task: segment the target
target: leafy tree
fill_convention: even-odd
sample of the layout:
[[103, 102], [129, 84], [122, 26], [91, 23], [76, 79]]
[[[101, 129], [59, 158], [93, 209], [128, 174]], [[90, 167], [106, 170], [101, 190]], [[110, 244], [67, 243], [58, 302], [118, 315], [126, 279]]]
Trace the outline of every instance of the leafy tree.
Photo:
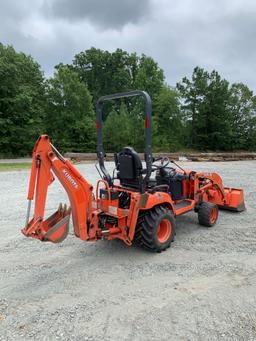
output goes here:
[[71, 150], [74, 151], [95, 151], [95, 122], [91, 96], [85, 84], [79, 80], [78, 74], [66, 66], [60, 65], [56, 70], [53, 78], [48, 81], [47, 88], [47, 99], [48, 103], [47, 122], [47, 130], [51, 136], [55, 144], [63, 151]]
[[177, 88], [180, 92], [184, 100], [183, 110], [188, 119], [192, 120], [191, 128], [191, 146], [200, 149], [206, 149], [215, 150], [219, 149], [223, 150], [227, 150], [231, 148], [230, 142], [232, 137], [231, 116], [228, 106], [230, 98], [229, 84], [226, 80], [221, 78], [217, 71], [213, 71], [210, 73], [196, 66], [191, 79], [183, 78], [182, 82], [177, 84]]
[[118, 152], [126, 146], [133, 145], [133, 123], [131, 117], [128, 112], [125, 104], [121, 104], [120, 109], [115, 108], [111, 112], [104, 123], [103, 128], [103, 133], [105, 150], [109, 152]]
[[73, 64], [69, 66], [79, 73], [81, 80], [86, 83], [87, 86], [93, 97], [94, 103], [102, 95], [138, 89], [148, 91], [151, 96], [159, 93], [164, 81], [164, 77], [163, 70], [161, 70], [156, 62], [150, 57], [143, 55], [139, 57], [136, 53], [129, 53], [120, 49], [113, 52], [104, 51], [96, 48], [92, 48], [76, 55], [74, 59]]
[[39, 64], [34, 61], [32, 57], [28, 56], [23, 53], [17, 53], [12, 46], [5, 46], [0, 43], [0, 128], [1, 132], [0, 141], [0, 148], [1, 154], [19, 156], [31, 154], [34, 143], [39, 134], [44, 133], [44, 109], [45, 105], [44, 88], [44, 79]]
[[[58, 65], [53, 77], [46, 82], [39, 65], [29, 56], [15, 51], [13, 47], [0, 44], [0, 126], [1, 132], [0, 141], [1, 155], [25, 155], [30, 154], [36, 139], [40, 134], [47, 132], [52, 138], [54, 143], [63, 151], [95, 151], [95, 111], [92, 104], [102, 95], [138, 89], [147, 91], [152, 98], [153, 106], [153, 150], [172, 151], [185, 147], [190, 147], [203, 150], [256, 149], [256, 97], [245, 84], [239, 83], [231, 85], [215, 71], [209, 72], [199, 67], [195, 68], [191, 78], [184, 77], [175, 90], [164, 83], [164, 73], [151, 57], [129, 53], [120, 49], [110, 52], [92, 48], [76, 55], [72, 65]], [[120, 101], [113, 105], [113, 102], [104, 104], [104, 135], [108, 151], [117, 151], [127, 145], [132, 145], [137, 151], [144, 151], [144, 127], [145, 117], [143, 100], [139, 97]]]
[[206, 117], [207, 127], [205, 137], [209, 139], [207, 147], [213, 150], [219, 150], [217, 149], [227, 150], [231, 150], [231, 140], [233, 132], [230, 123], [232, 116], [229, 110], [228, 105], [230, 98], [229, 84], [226, 80], [221, 78], [217, 71], [211, 71], [209, 78], [208, 90], [206, 98], [206, 108], [207, 119]]
[[134, 86], [133, 84], [134, 89], [140, 89], [148, 92], [154, 101], [154, 100], [160, 92], [164, 84], [164, 77], [163, 70], [159, 68], [158, 64], [150, 57], [148, 57], [144, 55], [143, 54], [139, 60], [139, 63], [134, 81]]
[[155, 102], [155, 112], [154, 121], [155, 127], [153, 137], [153, 144], [155, 148], [161, 151], [174, 151], [180, 148], [184, 145], [184, 127], [182, 114], [180, 109], [179, 96], [178, 92], [166, 85], [167, 86], [162, 87], [158, 97]]
[[[160, 149], [164, 147], [163, 145], [159, 146], [161, 138], [159, 133], [157, 132], [158, 128], [158, 123], [163, 122], [164, 118], [164, 113], [160, 112], [163, 108], [159, 104], [157, 108], [157, 101], [159, 97], [164, 86], [164, 77], [163, 70], [159, 68], [158, 64], [150, 57], [142, 55], [139, 60], [137, 71], [134, 81], [133, 88], [136, 89], [140, 89], [148, 92], [152, 100], [152, 110], [153, 116], [152, 121], [153, 125], [152, 129], [153, 135], [153, 149]], [[133, 121], [135, 123], [134, 138], [134, 145], [138, 150], [143, 151], [145, 135], [145, 130], [144, 126], [145, 118], [145, 111], [144, 102], [140, 99], [136, 99], [130, 102], [130, 109]], [[165, 101], [162, 96], [160, 100]], [[155, 113], [158, 113], [157, 117], [156, 118]]]
[[246, 146], [245, 150], [249, 150], [254, 151], [256, 150], [256, 116], [252, 116], [250, 119], [250, 124], [248, 132], [247, 146]]
[[[118, 49], [112, 53], [92, 48], [75, 56], [73, 63], [70, 67], [78, 73], [80, 78], [87, 86], [93, 96], [94, 103], [100, 96], [113, 93], [139, 89], [147, 91], [153, 99], [154, 106], [154, 98], [157, 98], [164, 83], [164, 76], [163, 72], [152, 58], [143, 55], [139, 57], [135, 53], [130, 54], [125, 51]], [[129, 134], [133, 137], [132, 145], [138, 150], [143, 150], [144, 142], [144, 103], [139, 97], [122, 101], [123, 105], [121, 112], [119, 109], [120, 102], [113, 108], [113, 104], [109, 103], [104, 104], [104, 119], [106, 119], [111, 111], [112, 117], [107, 123], [114, 126], [119, 121], [118, 133], [116, 129], [114, 133], [118, 135], [120, 131], [125, 131], [124, 127], [128, 119], [132, 121], [132, 128]], [[117, 146], [114, 134], [110, 134], [108, 138], [110, 147]], [[121, 136], [127, 136], [124, 134]]]
[[232, 145], [233, 149], [245, 149], [245, 151], [248, 147], [251, 149], [256, 147], [256, 145], [252, 137], [255, 126], [256, 106], [256, 98], [253, 93], [245, 84], [241, 83], [236, 83], [231, 86], [231, 95], [229, 103], [229, 109], [232, 114], [232, 120], [230, 123], [232, 126], [233, 134]]
[[185, 116], [188, 121], [191, 121], [191, 135], [189, 140], [189, 146], [197, 147], [199, 143], [197, 133], [198, 128], [200, 121], [200, 115], [203, 111], [203, 102], [205, 98], [206, 88], [207, 90], [208, 73], [202, 69], [197, 67], [194, 71], [192, 75], [192, 80], [190, 80], [186, 77], [183, 78], [181, 82], [177, 84], [177, 88], [181, 95], [183, 99], [183, 103], [182, 108]]
[[[155, 105], [157, 111], [153, 116], [153, 125], [152, 129], [153, 135], [153, 149], [163, 151], [171, 151], [179, 149], [183, 144], [183, 124], [179, 105], [178, 92], [166, 86], [162, 88], [162, 89]], [[140, 109], [139, 105], [134, 107], [132, 111], [129, 112], [124, 102], [120, 106], [120, 110], [117, 106], [108, 116], [104, 126], [104, 137], [106, 141], [108, 151], [118, 151], [125, 146], [129, 145], [133, 146], [136, 150], [141, 152], [144, 150], [145, 128], [145, 117], [144, 108], [141, 104], [143, 111], [135, 111]]]
[[94, 48], [90, 49], [80, 53], [75, 56], [72, 67], [79, 73], [81, 79], [87, 86], [93, 97], [94, 103], [100, 96], [118, 92], [131, 90], [133, 87], [133, 83], [138, 65], [138, 58], [136, 54], [129, 54], [125, 51], [118, 49], [113, 53]]

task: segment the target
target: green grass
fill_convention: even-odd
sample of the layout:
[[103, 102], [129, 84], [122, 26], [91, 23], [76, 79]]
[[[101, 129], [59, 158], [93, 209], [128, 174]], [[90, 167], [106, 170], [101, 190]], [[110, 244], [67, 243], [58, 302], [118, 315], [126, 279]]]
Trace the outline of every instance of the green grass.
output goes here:
[[31, 167], [31, 163], [0, 163], [0, 172], [3, 171], [12, 171], [23, 170], [30, 169]]

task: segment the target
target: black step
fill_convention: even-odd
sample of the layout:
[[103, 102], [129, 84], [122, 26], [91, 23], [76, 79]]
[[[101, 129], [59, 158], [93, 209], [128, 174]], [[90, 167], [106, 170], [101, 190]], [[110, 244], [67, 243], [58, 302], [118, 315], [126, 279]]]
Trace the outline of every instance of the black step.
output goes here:
[[191, 206], [191, 201], [189, 200], [183, 200], [182, 202], [176, 203], [174, 205], [175, 210], [176, 210], [190, 206]]

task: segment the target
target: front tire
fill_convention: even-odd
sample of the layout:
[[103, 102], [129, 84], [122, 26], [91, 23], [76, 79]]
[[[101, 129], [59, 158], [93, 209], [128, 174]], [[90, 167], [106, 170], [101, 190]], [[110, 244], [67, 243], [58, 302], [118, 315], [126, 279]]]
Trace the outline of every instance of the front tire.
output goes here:
[[135, 238], [136, 244], [152, 252], [161, 252], [165, 250], [170, 247], [171, 243], [174, 239], [176, 222], [174, 216], [170, 210], [162, 206], [158, 206], [146, 212], [143, 216], [139, 217], [138, 223], [136, 227]]
[[216, 224], [218, 217], [218, 207], [217, 205], [210, 202], [203, 202], [200, 207], [198, 211], [198, 216], [199, 224], [207, 227], [211, 227]]

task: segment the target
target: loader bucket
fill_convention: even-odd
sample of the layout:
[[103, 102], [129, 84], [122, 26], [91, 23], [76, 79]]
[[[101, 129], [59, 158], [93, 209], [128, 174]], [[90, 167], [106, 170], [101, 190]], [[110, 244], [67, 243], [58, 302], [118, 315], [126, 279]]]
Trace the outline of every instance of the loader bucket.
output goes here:
[[245, 210], [244, 195], [243, 190], [241, 189], [233, 188], [229, 188], [225, 187], [224, 190], [225, 200], [225, 204], [220, 206], [221, 209], [231, 210], [232, 211], [241, 212]]
[[22, 229], [23, 234], [28, 237], [36, 238], [42, 241], [49, 241], [55, 243], [59, 243], [63, 241], [67, 236], [69, 229], [69, 224], [71, 209], [67, 209], [66, 205], [62, 206], [60, 203], [58, 210], [44, 221], [43, 222], [35, 221], [33, 219], [29, 222], [28, 226]]

